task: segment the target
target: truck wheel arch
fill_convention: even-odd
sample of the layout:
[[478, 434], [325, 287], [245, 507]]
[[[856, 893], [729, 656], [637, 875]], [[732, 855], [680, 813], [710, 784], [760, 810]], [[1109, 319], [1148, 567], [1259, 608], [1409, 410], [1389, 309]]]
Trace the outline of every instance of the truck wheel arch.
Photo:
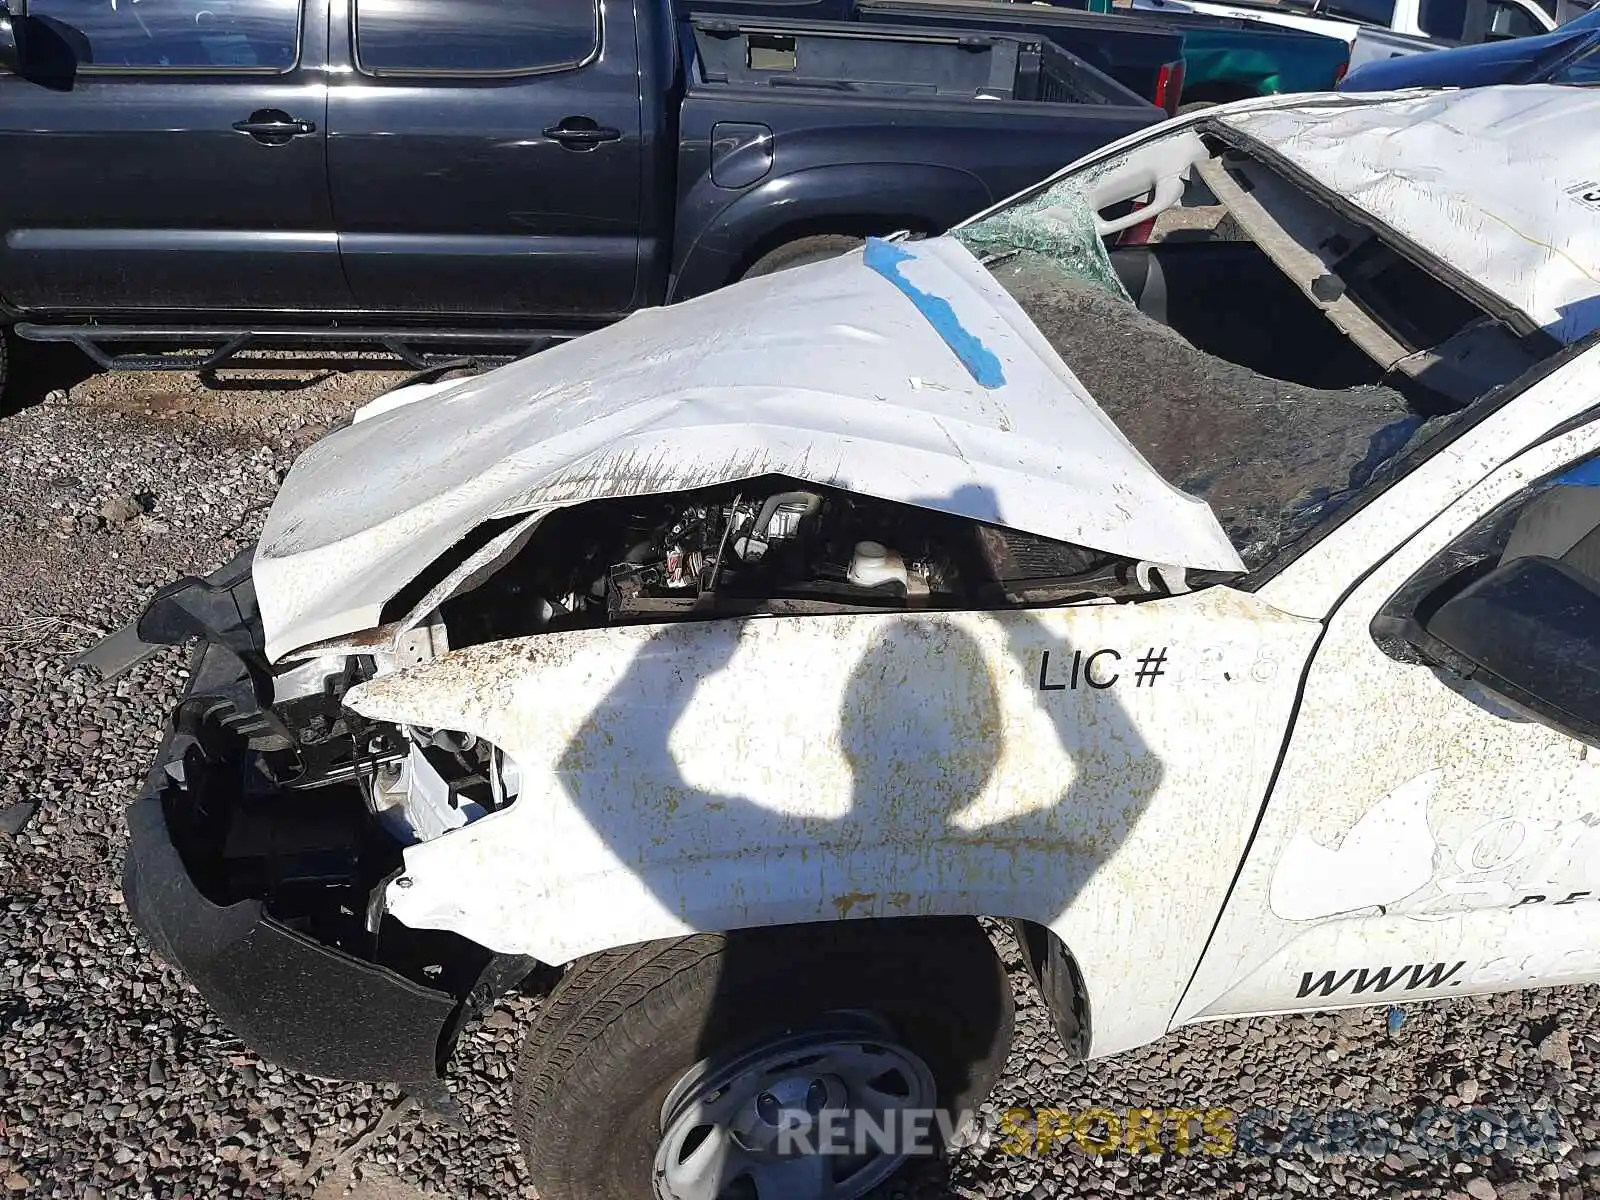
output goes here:
[[[668, 302], [686, 299], [735, 281], [761, 257], [787, 242], [819, 235], [871, 236], [906, 230], [918, 233], [936, 233], [993, 203], [996, 199], [976, 176], [954, 168], [915, 163], [894, 165], [891, 179], [880, 164], [848, 164], [814, 168], [772, 177], [755, 184], [694, 228], [678, 227], [675, 244], [683, 248], [674, 266]], [[691, 214], [698, 205], [680, 204], [680, 213]]]
[[[704, 932], [617, 948], [578, 960], [528, 1028], [514, 1082], [515, 1125], [540, 1196], [617, 1199], [678, 1192], [649, 1184], [672, 1170], [675, 1116], [686, 1108], [707, 1125], [725, 1120], [688, 1102], [697, 1085], [739, 1100], [784, 1072], [807, 1068], [801, 1042], [808, 1031], [869, 1023], [870, 1052], [883, 1079], [911, 1082], [896, 1066], [896, 1050], [909, 1049], [937, 1086], [936, 1109], [955, 1120], [981, 1105], [1002, 1069], [1011, 1040], [1013, 995], [988, 938], [971, 917], [910, 918], [822, 923], [727, 933]], [[918, 1109], [928, 1101], [909, 1088], [888, 1089]], [[773, 1050], [793, 1061], [775, 1066]]]
[[1010, 928], [1021, 950], [1024, 963], [1046, 1003], [1063, 1046], [1073, 1061], [1085, 1060], [1090, 1054], [1092, 1029], [1089, 991], [1077, 961], [1063, 941], [1047, 926], [1031, 920], [1012, 919]]

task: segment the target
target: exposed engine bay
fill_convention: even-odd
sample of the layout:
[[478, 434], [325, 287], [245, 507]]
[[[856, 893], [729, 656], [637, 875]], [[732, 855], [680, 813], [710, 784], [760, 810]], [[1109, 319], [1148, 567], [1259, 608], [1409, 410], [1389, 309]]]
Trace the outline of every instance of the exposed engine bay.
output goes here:
[[[1156, 594], [1183, 589], [1181, 573], [1171, 587], [1161, 574], [1117, 556], [927, 509], [774, 477], [671, 495], [598, 501], [549, 513], [523, 549], [482, 585], [444, 603], [439, 614], [451, 648], [554, 629], [757, 614], [807, 615], [881, 608], [986, 608]], [[418, 588], [398, 596], [386, 614], [399, 618]]]

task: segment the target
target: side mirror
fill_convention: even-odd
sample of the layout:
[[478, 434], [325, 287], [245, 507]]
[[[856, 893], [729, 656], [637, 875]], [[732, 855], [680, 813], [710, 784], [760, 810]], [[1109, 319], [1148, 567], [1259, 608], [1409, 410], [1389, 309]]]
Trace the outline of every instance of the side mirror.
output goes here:
[[1586, 742], [1600, 746], [1600, 586], [1554, 558], [1526, 557], [1506, 562], [1441, 605], [1407, 640], [1427, 659], [1465, 679], [1472, 680], [1546, 724]]

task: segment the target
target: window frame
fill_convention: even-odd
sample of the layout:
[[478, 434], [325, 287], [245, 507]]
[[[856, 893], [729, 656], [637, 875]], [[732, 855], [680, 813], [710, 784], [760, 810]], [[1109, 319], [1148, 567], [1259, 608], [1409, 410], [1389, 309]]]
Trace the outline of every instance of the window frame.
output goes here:
[[[1551, 31], [1543, 28], [1525, 7], [1514, 0], [1487, 0], [1488, 20], [1485, 30], [1485, 41], [1512, 41], [1523, 37], [1540, 36]], [[1525, 22], [1529, 28], [1527, 32], [1519, 33], [1500, 33], [1494, 29], [1494, 19], [1496, 11], [1509, 13]]]
[[1374, 16], [1358, 11], [1363, 5], [1363, 0], [1350, 0], [1346, 3], [1342, 3], [1338, 0], [1324, 4], [1318, 11], [1318, 16], [1324, 13], [1335, 17], [1359, 22], [1382, 28], [1390, 27], [1393, 23], [1396, 9], [1395, 0], [1388, 0], [1388, 16]]
[[[1419, 666], [1428, 662], [1416, 651], [1408, 633], [1426, 625], [1417, 615], [1440, 604], [1498, 566], [1519, 518], [1526, 508], [1576, 472], [1594, 473], [1600, 466], [1600, 449], [1589, 449], [1578, 458], [1562, 464], [1533, 479], [1489, 508], [1414, 571], [1384, 602], [1369, 620], [1369, 634], [1382, 653], [1397, 662]], [[1591, 408], [1503, 463], [1488, 479], [1523, 455], [1534, 452], [1571, 433], [1600, 424], [1600, 408]], [[1471, 488], [1456, 503], [1471, 497]]]
[[[296, 17], [294, 25], [294, 51], [292, 61], [284, 67], [258, 66], [185, 65], [181, 66], [110, 66], [92, 63], [75, 65], [73, 75], [88, 77], [152, 77], [169, 78], [186, 76], [207, 77], [284, 77], [299, 72], [303, 63], [308, 0], [296, 0]], [[57, 17], [32, 11], [41, 0], [29, 0], [27, 14], [20, 20], [29, 22], [43, 18], [77, 29]], [[28, 58], [24, 52], [20, 71], [12, 72], [0, 70], [0, 74], [12, 73], [24, 77], [28, 74]]]
[[588, 0], [594, 19], [594, 44], [589, 53], [580, 59], [542, 66], [495, 69], [470, 69], [455, 67], [425, 68], [384, 68], [372, 67], [362, 62], [359, 28], [361, 0], [349, 0], [348, 29], [351, 62], [357, 73], [369, 78], [383, 80], [458, 80], [473, 81], [533, 78], [577, 71], [595, 63], [601, 56], [605, 40], [605, 17], [603, 0]]

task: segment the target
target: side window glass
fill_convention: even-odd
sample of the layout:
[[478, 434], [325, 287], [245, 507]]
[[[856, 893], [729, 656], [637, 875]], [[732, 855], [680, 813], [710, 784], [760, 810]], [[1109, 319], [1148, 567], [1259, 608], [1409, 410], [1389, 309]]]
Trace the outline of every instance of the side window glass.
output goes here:
[[557, 70], [581, 65], [598, 53], [600, 33], [597, 0], [393, 0], [356, 0], [355, 35], [357, 63], [364, 72], [379, 75], [441, 74], [452, 75], [495, 75]]
[[29, 0], [27, 39], [50, 42], [67, 51], [79, 69], [222, 71], [287, 71], [297, 62], [300, 25], [300, 0], [117, 0]]
[[1545, 32], [1544, 28], [1535, 22], [1531, 15], [1518, 5], [1491, 0], [1489, 7], [1489, 41], [1537, 35]]
[[1326, 0], [1319, 11], [1333, 15], [1384, 26], [1388, 26], [1392, 22], [1394, 15], [1394, 0]]
[[1419, 13], [1419, 25], [1430, 37], [1459, 42], [1464, 33], [1466, 10], [1466, 0], [1422, 0]]
[[1600, 591], [1600, 455], [1592, 455], [1534, 482], [1487, 513], [1416, 574], [1390, 599], [1373, 623], [1373, 633], [1386, 654], [1403, 661], [1419, 661], [1398, 638], [1408, 618], [1430, 609], [1429, 596], [1436, 601], [1495, 570], [1529, 558], [1552, 558]]

